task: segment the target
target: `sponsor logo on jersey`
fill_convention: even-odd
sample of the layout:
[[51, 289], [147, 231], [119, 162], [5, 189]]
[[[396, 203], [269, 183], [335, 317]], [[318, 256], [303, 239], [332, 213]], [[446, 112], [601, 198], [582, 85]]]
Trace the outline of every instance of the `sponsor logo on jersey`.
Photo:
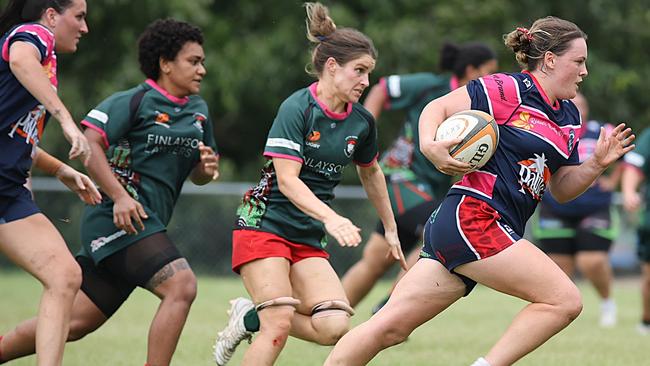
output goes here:
[[112, 234], [107, 237], [100, 237], [92, 241], [91, 241], [90, 245], [91, 249], [91, 252], [95, 252], [107, 244], [125, 235], [126, 235], [126, 233], [123, 229]]
[[158, 125], [162, 126], [166, 128], [170, 128], [170, 127], [169, 123], [170, 119], [169, 115], [166, 113], [160, 112], [156, 110], [156, 112], [155, 110], [156, 115], [154, 123]]
[[54, 88], [56, 90], [57, 81], [56, 76], [56, 66], [53, 60], [51, 60], [44, 65], [43, 64], [43, 69]]
[[344, 152], [345, 154], [348, 158], [351, 158], [355, 150], [358, 141], [358, 137], [356, 136], [349, 136], [345, 138], [346, 144]]
[[569, 153], [571, 153], [574, 147], [575, 141], [575, 132], [572, 128], [569, 132], [568, 145], [568, 149]]
[[183, 156], [189, 159], [198, 147], [201, 140], [191, 137], [169, 136], [154, 134], [148, 134], [146, 143], [145, 152], [152, 154], [155, 153], [166, 153]]
[[497, 85], [499, 96], [502, 101], [507, 102], [508, 100], [506, 97], [504, 87], [503, 88], [504, 81], [502, 80], [500, 75], [496, 74], [494, 76], [494, 80]]
[[344, 170], [345, 166], [337, 163], [324, 161], [315, 159], [310, 157], [306, 157], [304, 161], [304, 165], [328, 177], [329, 177], [333, 174], [339, 174]]
[[12, 128], [8, 135], [9, 137], [14, 138], [14, 135], [17, 134], [25, 139], [26, 142], [35, 146], [39, 143], [44, 127], [46, 112], [45, 107], [41, 105], [38, 105], [15, 123], [12, 126]]
[[519, 115], [517, 120], [513, 120], [512, 123], [515, 127], [521, 128], [527, 130], [531, 130], [533, 127], [533, 121], [530, 120], [530, 113], [528, 112], [521, 112]]
[[508, 225], [503, 223], [500, 223], [502, 226], [506, 231], [511, 236], [515, 234], [514, 230]]
[[307, 137], [307, 142], [305, 143], [306, 145], [316, 149], [320, 148], [320, 144], [318, 143], [319, 139], [320, 141], [321, 135], [319, 131], [312, 131]]
[[565, 137], [560, 127], [556, 124], [548, 120], [542, 114], [531, 113], [527, 111], [523, 111], [514, 119], [509, 123], [515, 127], [536, 133], [537, 135], [544, 136], [546, 132], [550, 132], [561, 138]]
[[309, 134], [308, 139], [308, 141], [312, 142], [316, 142], [320, 140], [321, 135], [319, 131], [313, 131]]
[[544, 193], [550, 179], [551, 175], [550, 171], [546, 164], [547, 159], [545, 158], [544, 154], [540, 155], [535, 154], [535, 157], [525, 160], [519, 161], [520, 168], [519, 173], [519, 183], [521, 187], [519, 190], [522, 194], [530, 193], [535, 200], [540, 201]]

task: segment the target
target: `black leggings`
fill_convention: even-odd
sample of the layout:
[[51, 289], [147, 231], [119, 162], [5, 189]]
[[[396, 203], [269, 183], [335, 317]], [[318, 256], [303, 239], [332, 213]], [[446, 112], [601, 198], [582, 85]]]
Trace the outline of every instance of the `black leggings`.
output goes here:
[[160, 232], [149, 236], [105, 258], [96, 266], [90, 258], [83, 256], [77, 256], [76, 258], [82, 270], [83, 279], [81, 289], [104, 314], [107, 318], [111, 317], [126, 300], [136, 287], [145, 287], [148, 281], [162, 268], [173, 261], [182, 257], [165, 232]]

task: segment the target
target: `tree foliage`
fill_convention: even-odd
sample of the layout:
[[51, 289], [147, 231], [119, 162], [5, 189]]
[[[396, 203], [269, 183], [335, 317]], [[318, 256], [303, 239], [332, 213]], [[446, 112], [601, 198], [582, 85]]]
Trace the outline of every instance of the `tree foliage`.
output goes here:
[[[305, 37], [304, 10], [298, 1], [243, 0], [239, 1], [207, 0], [105, 0], [88, 2], [90, 33], [83, 38], [76, 55], [59, 55], [60, 94], [78, 121], [91, 108], [113, 92], [131, 87], [144, 79], [138, 69], [136, 43], [137, 37], [147, 24], [156, 18], [173, 17], [195, 23], [204, 29], [208, 73], [204, 82], [202, 94], [209, 104], [216, 124], [216, 136], [221, 152], [225, 179], [252, 180], [257, 178], [260, 156], [268, 129], [282, 100], [295, 90], [309, 84], [312, 78], [303, 71], [309, 60], [309, 43]], [[577, 0], [573, 1], [555, 0], [449, 0], [436, 2], [421, 0], [348, 0], [344, 1], [326, 1], [338, 26], [357, 27], [373, 39], [379, 51], [377, 67], [372, 76], [372, 82], [387, 74], [437, 70], [438, 50], [444, 41], [463, 42], [477, 39], [492, 45], [498, 52], [502, 71], [518, 71], [513, 55], [503, 45], [501, 36], [518, 26], [529, 26], [537, 17], [553, 15], [574, 21], [589, 35], [589, 76], [582, 85], [592, 105], [592, 117], [613, 122], [626, 121], [638, 129], [645, 127], [650, 119], [646, 82], [650, 77], [647, 46], [650, 42], [650, 9], [646, 0]], [[400, 113], [387, 113], [380, 122], [380, 146], [387, 147], [404, 117]], [[49, 127], [43, 147], [64, 158], [68, 147], [57, 127]]]

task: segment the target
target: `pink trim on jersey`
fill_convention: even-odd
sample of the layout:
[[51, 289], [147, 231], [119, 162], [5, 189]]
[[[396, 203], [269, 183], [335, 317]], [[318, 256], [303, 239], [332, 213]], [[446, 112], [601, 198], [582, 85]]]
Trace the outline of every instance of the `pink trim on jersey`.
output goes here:
[[97, 132], [102, 136], [104, 144], [106, 149], [110, 146], [108, 140], [106, 132], [101, 129], [93, 124], [89, 122], [86, 120], [82, 120], [80, 124]]
[[581, 126], [574, 126], [570, 125], [561, 127], [549, 119], [547, 115], [543, 112], [522, 104], [520, 111], [514, 115], [512, 119], [506, 123], [507, 125], [529, 133], [545, 141], [555, 148], [556, 151], [561, 154], [564, 158], [568, 158], [572, 151], [569, 150], [568, 143], [570, 139], [570, 131], [575, 130], [573, 147], [578, 140], [578, 130]]
[[388, 88], [385, 77], [381, 77], [383, 78], [380, 78], [379, 83], [380, 87], [383, 92], [385, 97], [385, 101], [383, 106], [384, 110], [390, 110], [391, 108], [390, 96], [388, 90]]
[[318, 99], [317, 94], [317, 88], [318, 82], [314, 82], [309, 86], [309, 90], [312, 96], [316, 101], [320, 107], [329, 118], [337, 120], [343, 120], [347, 118], [351, 114], [352, 108], [352, 103], [347, 103], [346, 111], [341, 113], [331, 111], [323, 102]]
[[44, 69], [52, 85], [56, 88], [58, 87], [57, 70], [57, 62], [56, 55], [54, 50], [55, 46], [55, 38], [53, 33], [46, 27], [37, 23], [28, 23], [19, 26], [13, 30], [7, 38], [2, 46], [2, 59], [7, 62], [9, 61], [9, 47], [11, 38], [18, 33], [28, 33], [36, 36], [42, 46], [46, 47], [45, 58], [40, 60], [40, 62]]
[[363, 163], [355, 161], [353, 162], [357, 165], [361, 167], [368, 167], [372, 166], [376, 162], [378, 158], [378, 154], [376, 154], [374, 158], [368, 163]]
[[488, 102], [490, 113], [495, 119], [497, 123], [501, 125], [506, 123], [507, 119], [521, 102], [521, 97], [518, 84], [515, 78], [509, 75], [503, 74], [493, 74], [479, 79], [484, 89]]
[[6, 38], [5, 42], [2, 46], [2, 57], [5, 61], [9, 61], [9, 41], [16, 33], [20, 32], [24, 32], [29, 33], [34, 35], [38, 38], [42, 45], [46, 47], [46, 54], [50, 55], [49, 54], [53, 52], [55, 42], [54, 35], [49, 29], [42, 25], [37, 23], [28, 23], [19, 26], [12, 31], [10, 35]]
[[279, 158], [291, 160], [303, 163], [303, 159], [298, 157], [286, 154], [277, 153], [271, 152], [264, 152], [262, 156], [274, 158]]
[[452, 91], [460, 87], [460, 83], [458, 78], [454, 75], [450, 78], [450, 90], [452, 90]]
[[146, 83], [156, 90], [161, 94], [174, 103], [181, 105], [185, 104], [189, 101], [189, 97], [187, 96], [180, 98], [172, 95], [166, 90], [160, 86], [157, 82], [152, 79], [146, 79]]
[[537, 88], [540, 94], [543, 98], [546, 103], [554, 109], [552, 110], [559, 110], [560, 108], [560, 104], [558, 99], [556, 99], [554, 104], [550, 104], [550, 100], [545, 91], [539, 83], [535, 76], [527, 70], [524, 70], [522, 73], [529, 75], [533, 81]]
[[493, 191], [496, 183], [497, 175], [484, 171], [479, 170], [464, 175], [462, 180], [453, 185], [451, 188], [466, 190], [483, 196], [489, 199], [493, 199]]

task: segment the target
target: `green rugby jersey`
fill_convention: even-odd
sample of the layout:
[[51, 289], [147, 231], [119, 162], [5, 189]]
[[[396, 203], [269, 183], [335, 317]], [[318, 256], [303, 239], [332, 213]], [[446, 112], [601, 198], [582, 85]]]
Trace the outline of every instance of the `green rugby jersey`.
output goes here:
[[391, 110], [406, 110], [406, 119], [398, 137], [394, 142], [389, 150], [382, 154], [381, 161], [382, 168], [387, 175], [394, 175], [398, 178], [402, 177], [406, 180], [420, 180], [430, 185], [435, 196], [445, 195], [451, 183], [451, 177], [440, 172], [434, 166], [421, 152], [419, 148], [419, 118], [422, 111], [429, 102], [447, 93], [458, 86], [457, 79], [446, 76], [440, 76], [429, 73], [414, 73], [416, 74], [394, 75], [380, 79], [380, 83], [383, 87], [388, 98], [384, 109]]
[[[102, 102], [87, 114], [82, 123], [86, 128], [92, 128], [103, 136], [107, 159], [114, 175], [130, 195], [144, 206], [150, 218], [145, 221], [145, 226], [160, 226], [162, 231], [171, 218], [175, 203], [180, 193], [183, 183], [200, 160], [198, 148], [200, 141], [217, 151], [207, 104], [200, 96], [193, 95], [185, 98], [178, 98], [169, 94], [151, 79], [132, 89], [114, 94]], [[113, 203], [107, 196], [101, 204], [96, 206], [86, 206], [82, 228], [82, 242], [99, 240], [106, 245], [106, 237], [113, 238], [122, 236], [112, 224], [93, 221], [100, 221], [112, 216]], [[131, 116], [131, 104], [138, 93], [141, 99], [135, 114]], [[114, 252], [127, 245], [114, 243], [108, 251]], [[90, 233], [93, 227], [105, 227], [106, 233]], [[128, 238], [137, 238], [131, 234]]]
[[284, 158], [301, 162], [302, 166], [299, 177], [319, 199], [328, 204], [334, 198], [333, 189], [340, 182], [344, 168], [352, 161], [361, 166], [371, 166], [377, 157], [376, 129], [372, 115], [359, 104], [348, 103], [345, 113], [335, 113], [328, 110], [326, 106], [317, 99], [316, 94], [317, 83], [313, 83], [310, 87], [299, 90], [282, 103], [270, 130], [263, 155], [269, 159], [262, 170], [260, 183], [246, 193], [237, 212], [238, 216], [237, 225], [238, 229], [249, 229], [270, 232], [293, 242], [320, 248], [326, 246], [326, 237], [323, 224], [307, 215], [291, 203], [280, 191], [277, 184], [276, 175], [271, 158]]
[[650, 230], [650, 215], [648, 212], [650, 204], [650, 128], [646, 128], [636, 139], [633, 143], [636, 145], [635, 149], [627, 153], [624, 157], [625, 162], [640, 169], [644, 176], [645, 176], [644, 199], [646, 206], [641, 224], [644, 229]]

